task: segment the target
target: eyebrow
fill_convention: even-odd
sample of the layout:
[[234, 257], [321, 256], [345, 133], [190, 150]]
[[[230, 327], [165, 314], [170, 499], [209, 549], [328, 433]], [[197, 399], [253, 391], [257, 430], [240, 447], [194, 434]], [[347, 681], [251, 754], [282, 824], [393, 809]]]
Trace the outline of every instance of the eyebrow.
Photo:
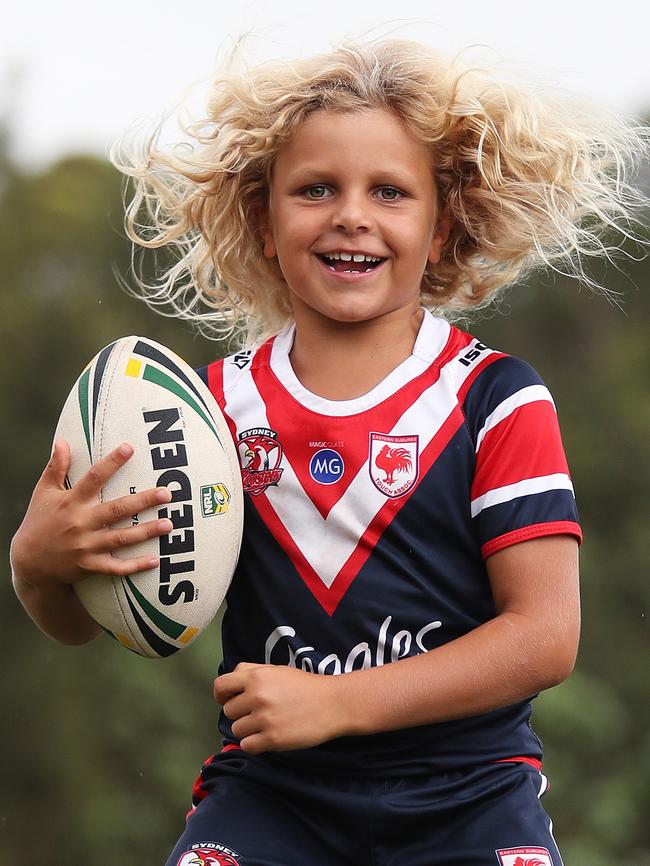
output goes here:
[[[286, 180], [287, 186], [306, 185], [312, 182], [332, 183], [339, 180], [336, 169], [314, 165], [309, 165], [294, 170], [289, 173]], [[393, 167], [389, 165], [378, 168], [370, 173], [373, 184], [380, 184], [402, 186], [419, 186], [419, 180], [413, 175], [404, 170]]]

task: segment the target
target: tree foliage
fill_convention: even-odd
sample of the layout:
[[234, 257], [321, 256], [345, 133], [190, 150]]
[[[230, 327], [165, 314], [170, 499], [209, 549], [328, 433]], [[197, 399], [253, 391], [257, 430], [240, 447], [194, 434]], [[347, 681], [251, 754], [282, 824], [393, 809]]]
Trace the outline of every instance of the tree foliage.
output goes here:
[[[625, 272], [599, 264], [595, 277], [622, 294], [620, 308], [562, 278], [539, 277], [509, 293], [497, 313], [470, 325], [485, 342], [526, 358], [538, 369], [555, 395], [585, 531], [583, 554], [583, 642], [578, 667], [570, 681], [538, 698], [534, 720], [547, 748], [546, 768], [554, 786], [546, 798], [567, 863], [577, 866], [650, 865], [649, 796], [643, 768], [650, 756], [650, 729], [645, 698], [648, 603], [647, 563], [648, 405], [642, 398], [648, 370], [648, 261], [624, 263]], [[40, 634], [25, 616], [6, 579], [0, 589], [0, 627], [12, 651], [2, 677], [3, 704], [0, 731], [5, 748], [0, 813], [0, 861], [57, 865], [87, 862], [133, 864], [161, 863], [182, 829], [192, 783], [201, 761], [218, 747], [212, 685], [219, 658], [218, 623], [187, 651], [164, 661], [143, 661], [103, 637], [83, 649], [59, 646]], [[142, 333], [167, 344], [197, 366], [223, 353], [222, 347], [195, 336], [186, 325], [156, 315], [118, 288], [113, 271], [128, 272], [129, 247], [123, 236], [120, 179], [107, 163], [80, 155], [65, 159], [40, 174], [21, 174], [3, 157], [0, 163], [0, 251], [3, 263], [1, 337], [0, 412], [4, 446], [0, 514], [0, 544], [7, 563], [9, 540], [23, 516], [32, 487], [48, 457], [53, 429], [65, 396], [82, 367], [101, 346], [126, 333]]]

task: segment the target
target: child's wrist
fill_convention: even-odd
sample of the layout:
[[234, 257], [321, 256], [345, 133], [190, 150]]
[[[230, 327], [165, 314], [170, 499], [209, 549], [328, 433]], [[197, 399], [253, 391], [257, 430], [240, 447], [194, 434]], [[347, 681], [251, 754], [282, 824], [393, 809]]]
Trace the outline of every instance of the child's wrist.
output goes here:
[[357, 679], [354, 671], [343, 674], [328, 677], [330, 687], [329, 704], [332, 711], [331, 715], [335, 726], [335, 733], [332, 734], [332, 738], [346, 736], [357, 736], [364, 733], [358, 698]]
[[45, 603], [49, 600], [54, 601], [63, 601], [70, 597], [74, 596], [74, 592], [72, 584], [67, 582], [61, 582], [33, 581], [12, 570], [12, 583], [17, 596], [22, 599], [31, 599], [37, 602]]

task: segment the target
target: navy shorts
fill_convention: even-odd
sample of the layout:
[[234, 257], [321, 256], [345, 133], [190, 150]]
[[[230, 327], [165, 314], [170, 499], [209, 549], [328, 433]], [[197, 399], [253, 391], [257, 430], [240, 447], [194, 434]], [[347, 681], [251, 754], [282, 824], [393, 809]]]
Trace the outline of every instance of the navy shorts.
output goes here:
[[552, 833], [551, 823], [539, 801], [547, 783], [537, 768], [518, 761], [399, 779], [353, 778], [338, 774], [308, 773], [264, 755], [250, 756], [238, 750], [218, 754], [203, 767], [194, 794], [203, 798], [188, 816], [186, 827], [167, 862], [167, 866], [399, 866], [563, 866]]

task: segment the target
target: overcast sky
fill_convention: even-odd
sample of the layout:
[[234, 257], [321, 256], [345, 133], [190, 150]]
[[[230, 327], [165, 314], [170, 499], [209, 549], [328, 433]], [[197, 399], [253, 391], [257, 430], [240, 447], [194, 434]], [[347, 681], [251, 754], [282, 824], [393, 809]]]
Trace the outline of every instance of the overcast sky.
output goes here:
[[[0, 35], [0, 114], [9, 117], [16, 157], [25, 165], [40, 166], [66, 152], [88, 150], [102, 155], [127, 126], [142, 118], [153, 118], [181, 96], [187, 85], [210, 76], [219, 51], [244, 31], [252, 31], [248, 53], [253, 61], [310, 54], [331, 47], [340, 38], [380, 27], [377, 32], [418, 39], [452, 54], [471, 44], [483, 44], [491, 49], [475, 49], [473, 57], [494, 60], [514, 73], [580, 93], [625, 113], [650, 111], [650, 4], [645, 0], [519, 0], [427, 0], [328, 0], [323, 4], [293, 0], [229, 0], [225, 3], [214, 0], [112, 0], [100, 3], [77, 0], [25, 0], [4, 10]], [[202, 90], [198, 87], [192, 105], [198, 104]]]

